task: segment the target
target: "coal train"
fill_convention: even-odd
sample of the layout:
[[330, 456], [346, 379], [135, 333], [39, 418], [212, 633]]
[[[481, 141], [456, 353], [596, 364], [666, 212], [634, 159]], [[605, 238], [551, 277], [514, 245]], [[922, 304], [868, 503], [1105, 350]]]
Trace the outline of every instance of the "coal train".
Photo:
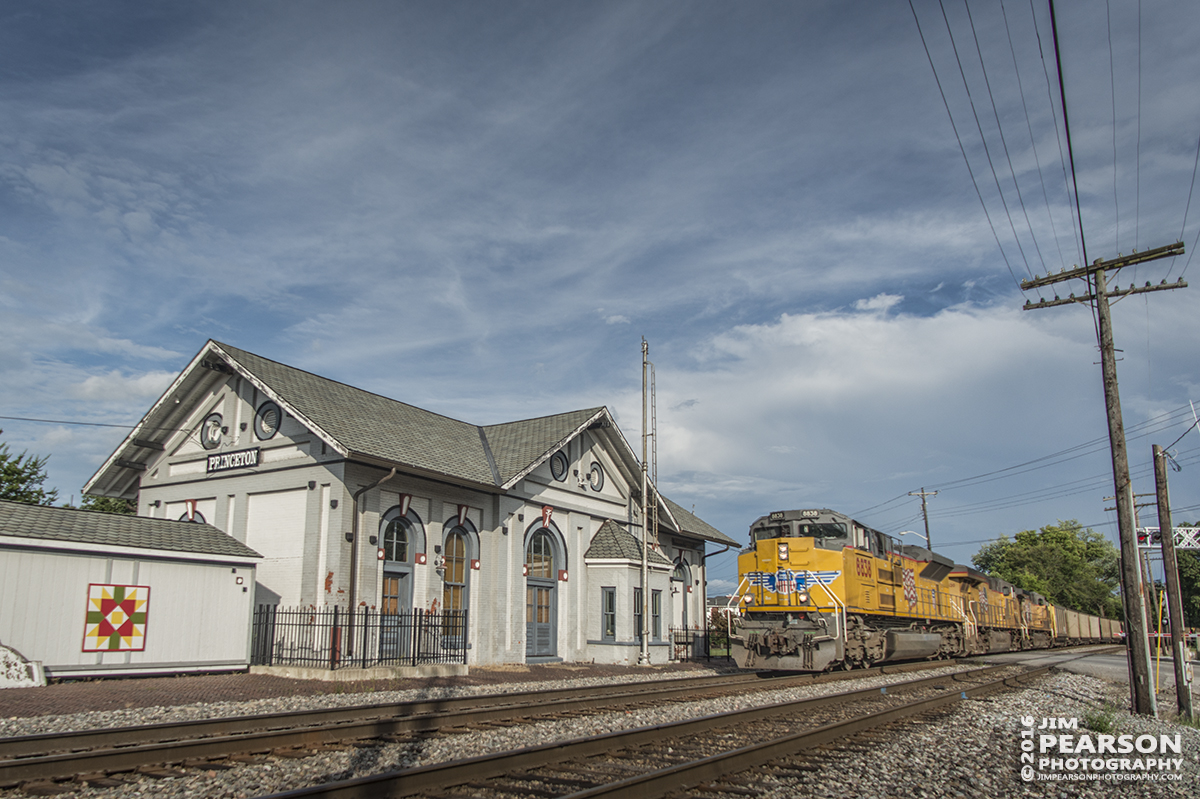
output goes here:
[[743, 668], [813, 671], [858, 667], [903, 660], [946, 658], [1083, 643], [1123, 642], [1124, 632], [1121, 623], [1052, 605], [1044, 597], [955, 562], [924, 547], [901, 544], [898, 540], [829, 509], [775, 511], [751, 524], [749, 546], [738, 555], [740, 615], [734, 616], [730, 643], [734, 660]]

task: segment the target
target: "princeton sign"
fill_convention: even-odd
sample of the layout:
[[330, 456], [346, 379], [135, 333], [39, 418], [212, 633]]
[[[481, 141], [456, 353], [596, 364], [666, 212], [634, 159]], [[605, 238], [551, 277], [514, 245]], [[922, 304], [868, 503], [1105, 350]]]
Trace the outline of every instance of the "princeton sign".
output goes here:
[[240, 468], [259, 466], [261, 447], [248, 449], [212, 455], [207, 457], [207, 473], [211, 473]]

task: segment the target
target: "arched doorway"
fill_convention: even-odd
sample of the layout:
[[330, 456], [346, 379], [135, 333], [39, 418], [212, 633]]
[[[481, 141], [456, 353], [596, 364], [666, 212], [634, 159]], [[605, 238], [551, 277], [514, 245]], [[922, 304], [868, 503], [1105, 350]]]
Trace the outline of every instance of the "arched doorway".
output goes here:
[[691, 584], [690, 568], [685, 560], [679, 559], [676, 563], [671, 578], [672, 595], [676, 598], [676, 604], [679, 610], [674, 619], [678, 629], [685, 630], [689, 627], [688, 602], [688, 588]]
[[417, 514], [411, 510], [402, 515], [398, 505], [384, 513], [380, 523], [380, 547], [383, 551], [383, 569], [380, 602], [381, 625], [380, 634], [380, 660], [403, 658], [408, 654], [411, 643], [404, 632], [408, 628], [403, 619], [411, 614], [413, 591], [413, 560], [415, 553], [424, 550], [424, 534], [422, 522]]
[[466, 647], [468, 638], [466, 626], [468, 610], [470, 606], [470, 576], [473, 560], [479, 557], [479, 547], [477, 531], [470, 519], [464, 519], [449, 529], [444, 535], [442, 547], [442, 565], [438, 570], [441, 574], [442, 584], [442, 640], [443, 646], [450, 648]]
[[565, 553], [561, 544], [561, 539], [556, 530], [540, 525], [526, 534], [526, 539], [524, 568], [527, 587], [526, 630], [526, 658], [552, 658], [557, 656], [556, 628], [557, 624], [557, 591], [558, 571], [566, 568]]

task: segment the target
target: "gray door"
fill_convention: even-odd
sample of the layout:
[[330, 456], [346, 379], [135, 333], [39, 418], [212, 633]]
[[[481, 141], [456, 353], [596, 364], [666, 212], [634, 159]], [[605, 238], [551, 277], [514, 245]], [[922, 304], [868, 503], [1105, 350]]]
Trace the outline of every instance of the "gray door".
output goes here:
[[407, 572], [393, 571], [385, 571], [381, 600], [380, 633], [380, 661], [402, 660], [411, 654], [411, 574]]
[[527, 586], [526, 657], [552, 657], [556, 655], [555, 629], [555, 603], [556, 593], [553, 583], [529, 580]]

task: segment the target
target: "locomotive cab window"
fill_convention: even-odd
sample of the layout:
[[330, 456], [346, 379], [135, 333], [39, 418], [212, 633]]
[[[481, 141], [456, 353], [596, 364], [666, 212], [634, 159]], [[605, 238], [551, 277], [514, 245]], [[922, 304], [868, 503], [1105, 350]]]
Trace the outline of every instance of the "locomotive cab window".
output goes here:
[[754, 534], [755, 541], [761, 541], [774, 539], [788, 536], [789, 532], [787, 526], [769, 526], [759, 528]]
[[845, 524], [834, 522], [826, 522], [822, 523], [802, 523], [798, 525], [800, 537], [812, 537], [816, 546], [822, 548], [840, 551], [845, 544], [849, 543], [849, 534]]

